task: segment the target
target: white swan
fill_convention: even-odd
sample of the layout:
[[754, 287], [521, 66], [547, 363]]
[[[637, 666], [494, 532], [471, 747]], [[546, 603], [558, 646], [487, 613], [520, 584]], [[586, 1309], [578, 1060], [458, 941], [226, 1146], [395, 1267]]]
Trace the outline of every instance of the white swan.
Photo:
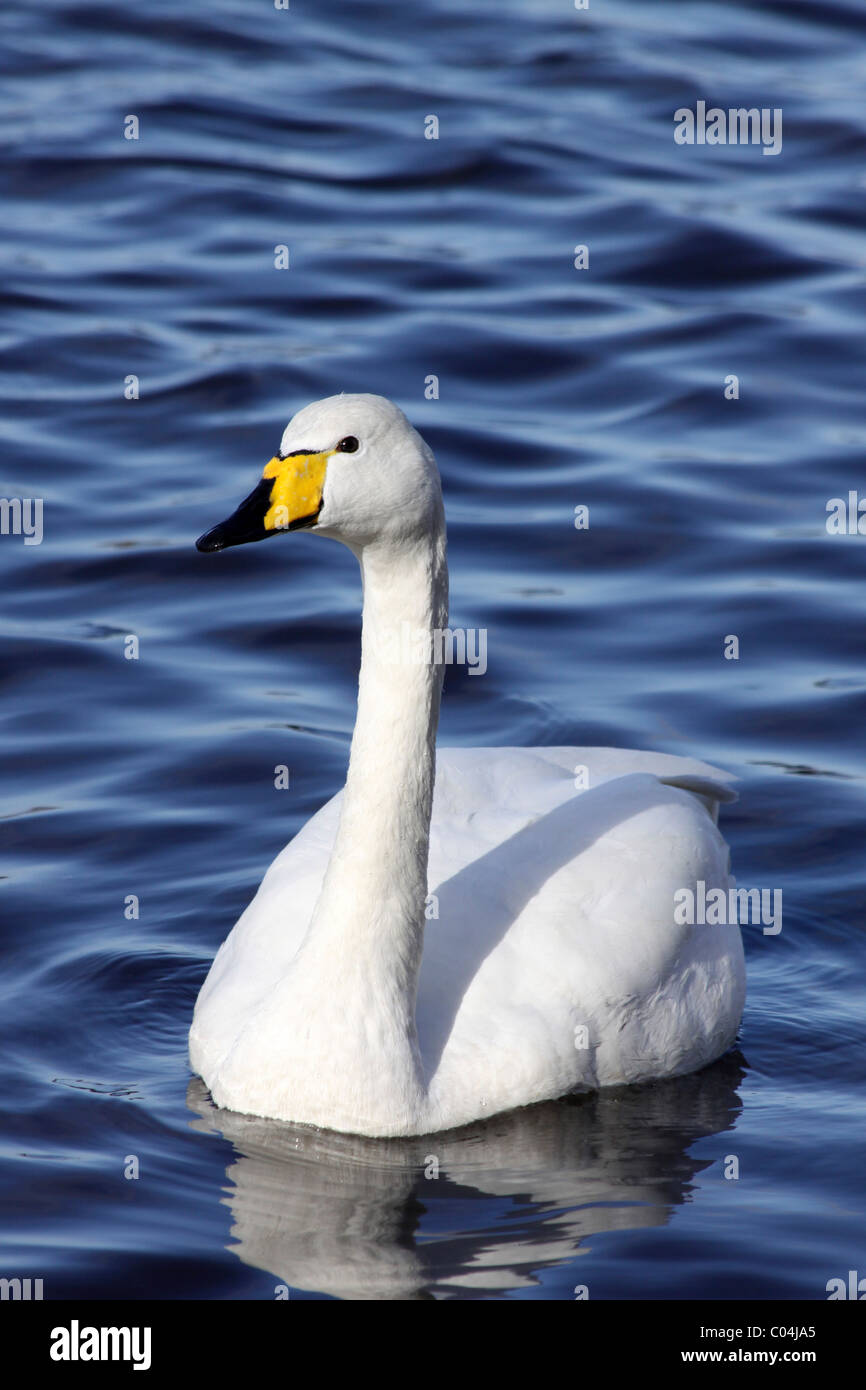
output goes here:
[[210, 551], [300, 528], [346, 543], [360, 561], [363, 585], [363, 632], [357, 715], [345, 788], [317, 813], [273, 862], [255, 896], [218, 953], [199, 996], [190, 1035], [190, 1061], [222, 1108], [372, 1136], [427, 1134], [567, 1092], [688, 1073], [719, 1057], [735, 1040], [744, 1002], [745, 971], [739, 927], [678, 925], [673, 898], [684, 887], [729, 888], [729, 855], [715, 824], [718, 802], [734, 799], [721, 774], [702, 763], [664, 754], [593, 748], [434, 749], [443, 666], [405, 637], [447, 628], [446, 540], [441, 488], [433, 454], [396, 406], [377, 395], [340, 395], [309, 405], [292, 419], [259, 485], [228, 520], [199, 539], [198, 549]]

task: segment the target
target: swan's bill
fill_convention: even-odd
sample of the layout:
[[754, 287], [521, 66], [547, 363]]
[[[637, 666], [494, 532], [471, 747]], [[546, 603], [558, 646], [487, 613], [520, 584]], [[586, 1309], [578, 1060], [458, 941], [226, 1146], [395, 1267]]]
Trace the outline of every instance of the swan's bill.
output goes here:
[[327, 461], [336, 450], [313, 453], [302, 451], [272, 458], [266, 466], [260, 483], [227, 519], [201, 536], [196, 543], [197, 550], [204, 552], [218, 551], [233, 546], [261, 540], [278, 533], [314, 525], [321, 509]]

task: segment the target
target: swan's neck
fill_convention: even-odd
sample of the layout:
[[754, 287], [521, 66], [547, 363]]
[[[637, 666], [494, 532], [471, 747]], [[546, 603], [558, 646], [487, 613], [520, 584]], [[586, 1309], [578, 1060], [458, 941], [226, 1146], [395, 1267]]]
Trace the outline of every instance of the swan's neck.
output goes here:
[[315, 1001], [315, 1019], [307, 1021], [312, 1049], [334, 1057], [336, 1027], [347, 1079], [356, 1091], [386, 1092], [401, 1093], [401, 1103], [410, 1103], [409, 1091], [423, 1089], [415, 1028], [415, 1004], [424, 933], [429, 835], [442, 672], [435, 645], [419, 636], [446, 628], [448, 587], [444, 522], [422, 541], [370, 545], [360, 555], [364, 595], [361, 663], [357, 714], [338, 833], [317, 904], [293, 973], [302, 995]]
[[378, 957], [392, 952], [394, 965], [405, 973], [407, 993], [413, 1002], [422, 945], [429, 837], [442, 667], [429, 660], [416, 660], [421, 635], [447, 623], [447, 574], [444, 535], [437, 546], [428, 542], [395, 552], [366, 549], [361, 557], [364, 594], [361, 661], [357, 713], [338, 835], [314, 917], [315, 929], [359, 944], [376, 944]]

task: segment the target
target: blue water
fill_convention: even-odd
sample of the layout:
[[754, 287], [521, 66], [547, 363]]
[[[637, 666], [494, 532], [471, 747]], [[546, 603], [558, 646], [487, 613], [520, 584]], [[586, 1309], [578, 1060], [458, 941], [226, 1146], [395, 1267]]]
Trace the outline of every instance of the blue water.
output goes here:
[[[2, 12], [2, 497], [45, 500], [42, 545], [2, 535], [2, 927], [2, 1275], [43, 1278], [45, 1297], [271, 1298], [282, 1283], [294, 1296], [572, 1299], [579, 1285], [593, 1298], [825, 1298], [828, 1279], [866, 1268], [864, 1197], [864, 782], [866, 537], [827, 534], [827, 500], [866, 488], [863, 380], [866, 13], [856, 0], [749, 4], [592, 2], [586, 13], [561, 0], [418, 0], [411, 6], [295, 0], [287, 12], [233, 0], [145, 0], [133, 6], [55, 1]], [[304, 535], [203, 557], [193, 541], [247, 494], [299, 406], [339, 390], [384, 392], [403, 406], [438, 454], [449, 522], [453, 623], [488, 630], [488, 674], [449, 671], [440, 738], [454, 744], [612, 744], [700, 756], [738, 774], [742, 800], [723, 814], [739, 883], [783, 891], [782, 933], [744, 929], [750, 990], [738, 1050], [697, 1077], [538, 1107], [432, 1140], [379, 1143], [216, 1113], [185, 1060], [190, 1012], [210, 961], [277, 851], [342, 783], [351, 731], [359, 644], [359, 583], [353, 557]], [[697, 102], [783, 108], [784, 149], [675, 145], [672, 112]], [[274, 791], [274, 765], [291, 767], [291, 790]], [[589, 246], [589, 269], [573, 268], [577, 244]], [[126, 116], [139, 116], [139, 140], [124, 139]], [[439, 140], [424, 139], [426, 116], [439, 116]], [[577, 505], [590, 507], [589, 530], [573, 526]]]

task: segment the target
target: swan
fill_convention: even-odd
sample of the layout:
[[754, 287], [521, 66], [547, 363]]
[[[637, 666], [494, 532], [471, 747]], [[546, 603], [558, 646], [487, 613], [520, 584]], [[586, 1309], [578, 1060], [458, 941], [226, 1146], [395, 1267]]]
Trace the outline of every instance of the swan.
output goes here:
[[222, 1109], [374, 1138], [431, 1134], [572, 1092], [692, 1073], [722, 1055], [734, 1043], [746, 995], [743, 947], [738, 924], [691, 926], [678, 921], [674, 895], [699, 883], [726, 891], [732, 884], [729, 853], [717, 827], [718, 806], [735, 798], [728, 775], [700, 762], [666, 754], [588, 747], [435, 748], [442, 680], [448, 592], [445, 521], [440, 478], [431, 450], [395, 404], [375, 394], [342, 394], [307, 405], [292, 418], [258, 485], [229, 518], [198, 538], [198, 551], [211, 552], [301, 529], [344, 543], [359, 560], [364, 596], [357, 712], [345, 787], [312, 817], [270, 866], [255, 896], [219, 950], [198, 996], [189, 1037], [190, 1063]]

